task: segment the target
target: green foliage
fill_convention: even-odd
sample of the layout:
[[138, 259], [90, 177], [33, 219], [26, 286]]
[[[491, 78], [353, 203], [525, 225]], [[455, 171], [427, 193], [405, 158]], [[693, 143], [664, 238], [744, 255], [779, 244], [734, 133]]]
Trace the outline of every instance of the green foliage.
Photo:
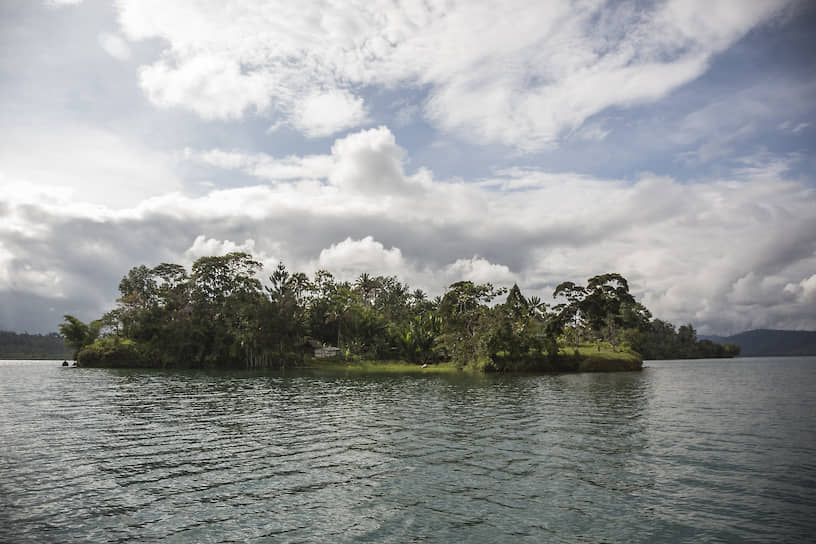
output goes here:
[[77, 365], [83, 367], [100, 367], [123, 368], [151, 367], [156, 365], [142, 353], [134, 340], [114, 338], [104, 338], [82, 348], [77, 355]]
[[65, 322], [59, 325], [59, 330], [65, 341], [65, 344], [73, 350], [73, 358], [76, 359], [79, 351], [84, 347], [94, 342], [98, 337], [103, 324], [100, 320], [93, 321], [87, 324], [71, 315], [64, 315]]
[[741, 347], [739, 345], [731, 343], [722, 344], [723, 352], [723, 357], [735, 357], [739, 355], [741, 351]]
[[592, 343], [581, 343], [578, 347], [570, 346], [566, 348], [556, 362], [558, 370], [565, 371], [596, 372], [641, 370], [643, 361], [639, 353], [626, 348], [618, 348], [613, 350], [610, 343]]
[[664, 359], [724, 358], [734, 357], [739, 355], [740, 350], [739, 346], [732, 344], [719, 345], [708, 340], [697, 340], [696, 332], [692, 324], [682, 325], [677, 329], [670, 323], [655, 319], [642, 331], [641, 340], [637, 347], [645, 359], [659, 360]]
[[643, 351], [644, 333], [640, 328], [628, 328], [621, 331], [620, 338], [624, 347], [625, 347], [639, 353]]
[[489, 344], [493, 321], [488, 305], [496, 296], [503, 293], [504, 289], [496, 289], [490, 284], [475, 284], [469, 281], [461, 281], [451, 285], [443, 297], [439, 306], [439, 312], [443, 325], [443, 331], [437, 338], [437, 351], [441, 357], [450, 358], [458, 369], [470, 365], [480, 369], [490, 367]]
[[514, 285], [510, 290], [504, 304], [495, 306], [492, 311], [493, 325], [488, 345], [489, 355], [492, 362], [491, 368], [496, 371], [523, 370], [543, 365], [546, 357], [543, 350], [551, 353], [558, 350], [554, 330], [547, 326], [540, 299], [528, 300], [522, 295], [518, 285]]
[[152, 271], [142, 264], [141, 266], [132, 268], [119, 284], [119, 289], [121, 296], [121, 300], [127, 304], [135, 307], [144, 308], [150, 307], [155, 302], [157, 294], [157, 284], [153, 276]]
[[261, 284], [254, 276], [262, 267], [261, 263], [253, 260], [251, 255], [241, 252], [233, 252], [223, 256], [213, 256], [201, 257], [192, 265], [192, 298], [201, 303], [219, 304], [233, 297], [245, 296], [250, 297], [261, 292]]
[[[328, 271], [318, 271], [311, 280], [303, 273], [291, 272], [280, 262], [264, 286], [256, 276], [262, 265], [246, 253], [235, 252], [222, 256], [207, 256], [194, 261], [190, 274], [180, 265], [165, 262], [152, 269], [142, 265], [132, 268], [120, 283], [118, 305], [99, 320], [86, 324], [69, 315], [60, 329], [68, 344], [79, 354], [85, 365], [125, 365], [185, 368], [279, 368], [311, 361], [311, 347], [325, 345], [338, 347], [344, 361], [401, 359], [414, 366], [444, 364], [459, 369], [482, 371], [549, 371], [577, 369], [585, 354], [574, 357], [559, 353], [559, 339], [569, 338], [577, 350], [583, 337], [596, 340], [596, 353], [602, 353], [602, 343], [614, 352], [622, 349], [649, 346], [650, 313], [629, 294], [627, 281], [617, 273], [591, 277], [584, 287], [568, 281], [559, 285], [554, 294], [563, 300], [551, 313], [539, 297], [525, 297], [517, 284], [508, 289], [463, 280], [450, 285], [445, 294], [432, 300], [421, 290], [412, 291], [395, 277], [361, 274], [354, 283], [338, 281]], [[672, 328], [672, 341], [679, 345], [694, 337], [693, 329], [682, 328], [682, 342]], [[506, 293], [506, 300], [496, 305], [495, 300]]]
[[415, 363], [433, 363], [439, 360], [438, 354], [434, 349], [435, 344], [442, 331], [442, 321], [440, 317], [429, 312], [415, 316], [404, 325], [392, 325], [390, 333], [394, 339], [400, 355], [405, 360]]
[[[259, 304], [259, 315], [260, 319], [258, 326], [263, 330], [269, 331], [264, 340], [259, 346], [265, 346], [267, 351], [274, 351], [278, 357], [282, 357], [287, 353], [292, 353], [305, 337], [306, 319], [305, 310], [303, 306], [304, 295], [309, 286], [308, 278], [302, 273], [290, 274], [282, 261], [270, 277], [271, 285], [265, 289], [269, 296], [269, 300]], [[247, 338], [248, 343], [252, 343], [252, 339]]]
[[585, 286], [580, 286], [570, 282], [565, 282], [559, 285], [554, 292], [554, 298], [560, 297], [566, 301], [556, 306], [555, 322], [564, 332], [568, 332], [575, 347], [580, 344], [582, 332], [596, 340], [596, 349], [600, 351], [600, 341], [608, 342], [616, 351], [619, 341], [619, 329], [627, 327], [632, 328], [645, 327], [651, 315], [645, 307], [638, 303], [630, 293], [627, 280], [618, 273], [610, 273], [591, 277]]

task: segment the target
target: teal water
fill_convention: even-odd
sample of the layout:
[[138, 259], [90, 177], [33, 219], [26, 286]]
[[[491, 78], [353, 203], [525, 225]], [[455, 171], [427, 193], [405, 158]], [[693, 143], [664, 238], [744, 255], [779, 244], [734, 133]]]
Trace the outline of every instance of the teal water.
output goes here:
[[637, 373], [443, 378], [429, 377], [134, 372], [60, 367], [55, 362], [0, 362], [0, 542], [658, 542], [808, 542], [816, 530], [816, 357], [714, 361], [650, 362]]

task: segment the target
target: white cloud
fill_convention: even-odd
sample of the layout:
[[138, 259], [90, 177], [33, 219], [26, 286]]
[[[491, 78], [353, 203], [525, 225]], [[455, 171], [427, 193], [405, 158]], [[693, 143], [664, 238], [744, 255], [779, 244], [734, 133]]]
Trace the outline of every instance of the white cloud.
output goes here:
[[358, 126], [367, 121], [367, 114], [362, 99], [357, 97], [345, 90], [334, 89], [327, 92], [313, 93], [296, 103], [292, 117], [292, 125], [309, 137], [319, 137], [328, 136], [342, 130]]
[[[212, 256], [222, 256], [234, 252], [241, 252], [251, 254], [256, 261], [261, 262], [262, 268], [259, 278], [263, 278], [268, 273], [272, 272], [280, 260], [276, 255], [280, 250], [280, 246], [272, 243], [266, 250], [258, 248], [254, 239], [249, 238], [240, 243], [230, 240], [222, 240], [214, 238], [209, 238], [205, 235], [197, 235], [191, 246], [184, 251], [182, 262], [188, 269], [199, 257]], [[267, 250], [273, 250], [272, 254]]]
[[704, 73], [711, 58], [789, 4], [786, 0], [763, 2], [676, 0], [636, 8], [615, 2], [438, 2], [400, 4], [385, 2], [373, 6], [317, 1], [305, 3], [236, 1], [207, 3], [180, 0], [171, 4], [154, 0], [122, 0], [119, 4], [121, 28], [130, 39], [162, 38], [168, 44], [160, 59], [142, 68], [141, 84], [150, 99], [158, 105], [187, 108], [208, 119], [234, 119], [250, 109], [270, 115], [277, 111], [287, 116], [289, 123], [309, 136], [324, 136], [367, 122], [363, 100], [351, 90], [368, 87], [392, 88], [399, 83], [428, 89], [425, 117], [440, 127], [480, 143], [500, 143], [529, 151], [554, 146], [561, 137], [604, 109], [655, 101]]
[[278, 159], [263, 153], [249, 154], [237, 151], [224, 151], [215, 149], [204, 152], [198, 152], [188, 149], [184, 153], [185, 158], [195, 160], [224, 169], [239, 170], [254, 177], [271, 181], [277, 181], [297, 179], [324, 179], [328, 177], [334, 164], [334, 159], [328, 155], [290, 156]]
[[252, 254], [256, 251], [254, 239], [248, 239], [239, 244], [230, 240], [218, 240], [214, 238], [208, 238], [204, 235], [198, 235], [191, 246], [186, 250], [184, 254], [191, 262], [203, 256], [222, 256], [232, 252], [244, 252]]
[[128, 139], [110, 131], [78, 124], [57, 124], [43, 125], [33, 123], [19, 126], [13, 131], [0, 133], [0, 173], [8, 179], [29, 185], [32, 191], [57, 188], [62, 193], [72, 194], [75, 200], [119, 208], [134, 206], [146, 198], [179, 190], [181, 185], [171, 154], [155, 151], [144, 146], [141, 142]]
[[266, 75], [258, 73], [243, 73], [239, 61], [224, 54], [201, 54], [191, 58], [172, 63], [162, 60], [152, 65], [142, 67], [140, 71], [140, 83], [150, 100], [161, 107], [179, 107], [193, 111], [205, 119], [239, 119], [247, 108], [253, 107], [258, 111], [265, 111], [270, 103], [270, 91]]
[[404, 171], [405, 150], [397, 144], [393, 134], [385, 125], [377, 128], [361, 131], [336, 140], [332, 146], [330, 155], [289, 156], [284, 158], [276, 158], [263, 153], [249, 154], [237, 151], [224, 151], [217, 149], [202, 152], [186, 149], [183, 155], [187, 160], [195, 160], [224, 169], [241, 171], [256, 178], [272, 181], [299, 180], [319, 180], [328, 182], [339, 188], [359, 193], [384, 194], [402, 196], [428, 186], [422, 172], [410, 179]]
[[734, 175], [747, 179], [760, 179], [773, 180], [783, 178], [785, 173], [791, 169], [792, 165], [800, 161], [801, 157], [796, 153], [780, 156], [780, 155], [767, 152], [762, 152], [757, 154], [739, 158], [736, 162], [743, 165], [734, 169]]
[[445, 272], [452, 282], [462, 280], [468, 280], [477, 283], [492, 283], [495, 285], [506, 285], [516, 281], [516, 277], [506, 265], [491, 264], [488, 260], [475, 256], [469, 259], [459, 259], [445, 268]]
[[[28, 194], [22, 185], [0, 195], [0, 257], [3, 261], [1, 293], [72, 294], [100, 313], [115, 297], [117, 283], [130, 265], [193, 261], [199, 255], [249, 250], [269, 269], [282, 259], [292, 271], [327, 268], [345, 280], [362, 273], [396, 275], [409, 284], [437, 295], [451, 282], [463, 279], [506, 286], [517, 280], [524, 292], [548, 299], [559, 281], [579, 281], [603, 272], [619, 272], [629, 279], [634, 292], [659, 317], [677, 323], [693, 322], [701, 332], [733, 332], [757, 326], [816, 328], [812, 309], [816, 264], [816, 192], [802, 182], [784, 180], [784, 170], [773, 170], [774, 155], [758, 154], [750, 165], [767, 174], [706, 183], [684, 182], [648, 174], [636, 180], [612, 180], [518, 168], [506, 169], [479, 183], [435, 179], [429, 171], [404, 172], [405, 153], [385, 127], [355, 133], [335, 142], [331, 154], [310, 156], [319, 167], [306, 166], [307, 157], [286, 157], [286, 161], [307, 171], [322, 170], [321, 176], [217, 191], [198, 197], [164, 194], [123, 210], [82, 204], [82, 196], [65, 191], [50, 194], [37, 185]], [[260, 164], [276, 161], [263, 155], [211, 151], [190, 156], [226, 167], [252, 171]], [[393, 194], [360, 189], [376, 187], [416, 187]], [[66, 300], [47, 304], [63, 309]]]
[[352, 134], [336, 141], [332, 147], [332, 154], [336, 162], [330, 177], [331, 182], [340, 187], [378, 194], [389, 192], [394, 193], [401, 193], [410, 187], [403, 170], [404, 150], [396, 144], [395, 137], [386, 126], [381, 127]]
[[796, 300], [811, 307], [816, 303], [816, 274], [813, 274], [797, 283], [788, 283], [783, 290], [785, 294], [788, 294], [796, 298]]
[[802, 280], [799, 285], [802, 289], [803, 298], [803, 302], [809, 304], [816, 304], [816, 273], [807, 278]]
[[400, 248], [393, 248], [387, 249], [370, 235], [358, 240], [354, 240], [350, 237], [321, 251], [317, 260], [316, 268], [326, 269], [337, 275], [341, 279], [351, 281], [364, 272], [374, 275], [401, 275], [406, 269], [406, 264]]
[[358, 240], [349, 237], [342, 241], [320, 251], [318, 259], [307, 266], [311, 271], [319, 269], [328, 270], [341, 280], [352, 281], [364, 272], [374, 275], [394, 275], [414, 288], [420, 288], [431, 294], [440, 294], [452, 283], [463, 280], [467, 280], [479, 283], [492, 283], [497, 286], [510, 284], [518, 279], [506, 265], [495, 264], [478, 256], [458, 259], [449, 264], [433, 265], [421, 262], [421, 259], [406, 259], [399, 247], [387, 248], [370, 235]]
[[743, 306], [751, 306], [770, 307], [777, 304], [791, 301], [790, 291], [786, 289], [788, 284], [783, 277], [771, 275], [761, 276], [753, 272], [748, 272], [733, 283], [727, 298], [732, 304]]
[[103, 33], [99, 35], [98, 39], [101, 46], [109, 55], [119, 60], [127, 60], [130, 58], [131, 52], [127, 43], [119, 36], [108, 33]]

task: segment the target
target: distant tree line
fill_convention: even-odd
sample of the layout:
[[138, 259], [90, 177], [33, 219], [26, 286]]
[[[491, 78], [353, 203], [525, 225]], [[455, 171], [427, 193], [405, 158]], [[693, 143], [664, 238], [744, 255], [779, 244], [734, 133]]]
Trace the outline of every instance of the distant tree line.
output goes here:
[[630, 332], [628, 339], [633, 348], [637, 350], [646, 359], [684, 359], [707, 358], [725, 358], [734, 357], [740, 354], [740, 346], [732, 343], [719, 344], [706, 339], [698, 340], [696, 331], [691, 324], [681, 325], [676, 331], [673, 324], [655, 318], [646, 328]]
[[55, 332], [47, 334], [37, 334], [19, 333], [8, 331], [0, 331], [0, 359], [63, 359], [70, 356], [71, 350], [65, 345], [61, 336]]
[[247, 253], [237, 252], [197, 259], [189, 273], [182, 265], [164, 263], [152, 268], [141, 266], [132, 268], [119, 284], [118, 306], [97, 320], [87, 324], [67, 314], [59, 330], [84, 366], [103, 365], [209, 368], [278, 368], [307, 362], [315, 346], [327, 345], [339, 347], [341, 357], [377, 360], [399, 359], [424, 365], [445, 361], [486, 371], [568, 369], [571, 361], [563, 355], [567, 346], [590, 342], [614, 351], [631, 348], [633, 341], [642, 340], [651, 325], [649, 312], [630, 295], [627, 281], [617, 273], [591, 277], [585, 286], [569, 282], [559, 285], [554, 294], [557, 304], [550, 307], [537, 296], [525, 297], [516, 284], [509, 289], [464, 280], [450, 285], [444, 295], [431, 299], [420, 289], [413, 290], [393, 276], [372, 276], [364, 272], [354, 282], [340, 281], [323, 269], [311, 276], [288, 270], [282, 262], [263, 285], [256, 276], [262, 266]]

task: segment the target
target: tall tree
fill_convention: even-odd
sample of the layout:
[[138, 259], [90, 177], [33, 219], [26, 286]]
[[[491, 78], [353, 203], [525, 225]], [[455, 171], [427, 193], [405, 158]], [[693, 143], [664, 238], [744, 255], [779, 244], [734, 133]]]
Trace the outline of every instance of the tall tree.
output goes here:
[[234, 252], [221, 256], [200, 257], [192, 266], [191, 287], [193, 329], [199, 349], [198, 359], [204, 366], [227, 365], [239, 361], [246, 362], [259, 347], [262, 342], [259, 329], [260, 309], [264, 299], [261, 284], [255, 275], [262, 265], [245, 252]]
[[580, 343], [580, 332], [585, 324], [583, 302], [587, 295], [586, 289], [570, 281], [561, 283], [557, 286], [553, 294], [553, 298], [562, 297], [565, 301], [555, 306], [556, 315], [553, 321], [553, 326], [554, 330], [565, 330], [568, 326], [572, 328], [575, 349], [577, 349]]
[[253, 260], [251, 255], [243, 252], [234, 252], [221, 256], [208, 256], [199, 258], [193, 265], [191, 278], [194, 298], [199, 303], [221, 302], [234, 295], [258, 295], [262, 290], [260, 282], [254, 275], [262, 268], [261, 263]]
[[308, 281], [304, 274], [290, 274], [282, 261], [270, 277], [271, 286], [266, 288], [271, 302], [266, 306], [265, 315], [266, 335], [277, 350], [278, 357], [283, 360], [285, 354], [295, 351], [306, 331], [305, 308], [303, 304], [303, 295], [308, 285]]
[[73, 356], [75, 360], [79, 351], [84, 347], [91, 344], [97, 339], [102, 325], [102, 321], [93, 321], [87, 324], [72, 315], [64, 315], [64, 323], [59, 325], [59, 330], [67, 346], [73, 350]]
[[581, 302], [581, 308], [593, 330], [599, 333], [599, 337], [605, 337], [615, 351], [617, 343], [617, 329], [623, 322], [623, 317], [621, 311], [624, 305], [636, 303], [634, 297], [630, 294], [627, 280], [618, 273], [608, 273], [590, 278], [585, 289], [586, 295]]
[[131, 269], [125, 277], [120, 281], [119, 288], [121, 296], [120, 300], [127, 305], [143, 309], [147, 308], [156, 302], [157, 289], [157, 285], [151, 270], [144, 265], [140, 265]]
[[516, 360], [527, 353], [534, 342], [529, 333], [529, 326], [532, 320], [528, 301], [522, 294], [518, 285], [514, 284], [509, 291], [505, 303], [495, 307], [492, 312], [494, 316], [493, 323], [493, 332], [490, 337], [489, 344], [490, 354], [495, 363], [499, 352], [504, 352], [506, 357], [512, 360]]
[[489, 365], [488, 343], [491, 324], [491, 318], [488, 305], [495, 297], [507, 291], [503, 289], [496, 289], [490, 284], [475, 284], [470, 281], [460, 281], [451, 285], [443, 297], [439, 307], [439, 314], [443, 322], [443, 332], [437, 339], [437, 347], [449, 355], [457, 367], [472, 366], [483, 368]]
[[364, 303], [369, 306], [373, 306], [375, 293], [380, 286], [379, 278], [372, 278], [369, 273], [362, 272], [354, 284], [355, 288], [359, 293]]

